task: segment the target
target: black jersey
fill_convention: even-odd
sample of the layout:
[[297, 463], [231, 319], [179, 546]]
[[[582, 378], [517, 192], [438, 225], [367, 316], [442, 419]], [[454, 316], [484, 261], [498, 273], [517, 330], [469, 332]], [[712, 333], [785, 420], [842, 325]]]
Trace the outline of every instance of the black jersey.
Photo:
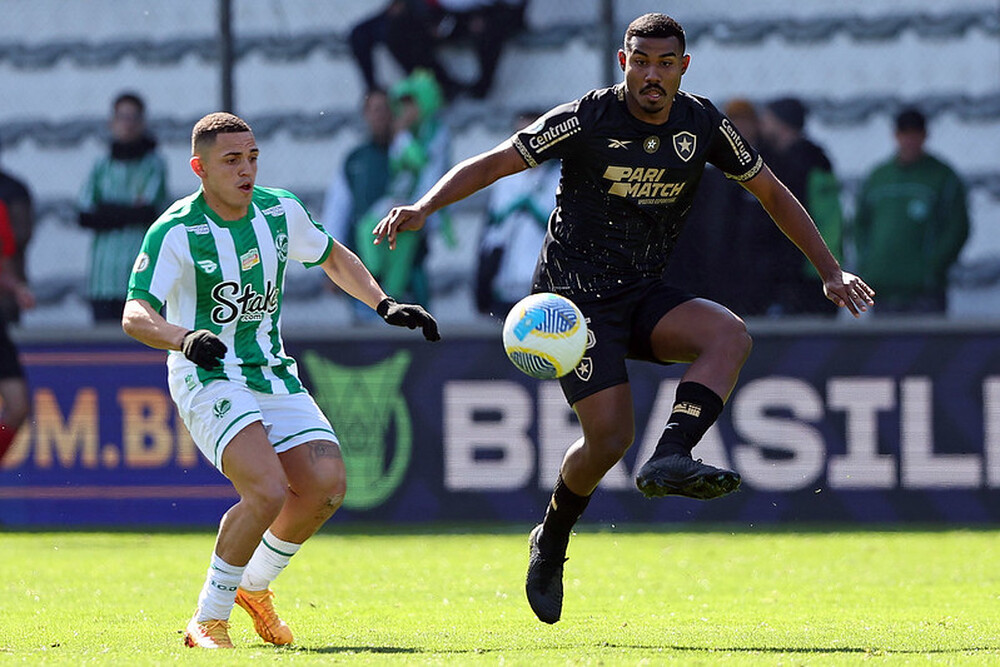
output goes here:
[[510, 139], [530, 167], [550, 159], [562, 159], [562, 176], [535, 277], [534, 289], [567, 293], [594, 292], [638, 278], [661, 276], [690, 208], [706, 162], [713, 164], [729, 177], [744, 182], [758, 173], [763, 163], [755, 149], [739, 133], [733, 124], [705, 98], [679, 91], [674, 99], [667, 123], [660, 125], [646, 123], [633, 116], [626, 107], [624, 85], [591, 91], [579, 100], [555, 107], [530, 126]]

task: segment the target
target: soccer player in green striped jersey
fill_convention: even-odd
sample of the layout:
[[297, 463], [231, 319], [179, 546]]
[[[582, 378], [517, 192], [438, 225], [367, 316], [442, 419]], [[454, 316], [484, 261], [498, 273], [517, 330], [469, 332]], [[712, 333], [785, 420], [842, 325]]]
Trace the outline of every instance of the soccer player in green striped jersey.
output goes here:
[[170, 393], [201, 452], [231, 480], [241, 499], [224, 515], [196, 612], [183, 637], [188, 646], [229, 649], [228, 620], [234, 603], [248, 611], [260, 636], [273, 644], [290, 644], [293, 634], [275, 612], [269, 586], [301, 546], [341, 505], [346, 490], [345, 471], [336, 434], [298, 378], [295, 361], [285, 353], [279, 329], [285, 266], [289, 259], [311, 266], [320, 266], [337, 286], [377, 311], [388, 324], [421, 329], [426, 340], [439, 340], [436, 320], [419, 305], [397, 303], [387, 296], [361, 261], [313, 220], [300, 201], [288, 191], [256, 186], [258, 150], [250, 125], [230, 113], [210, 113], [193, 128], [191, 168], [202, 182], [199, 191], [174, 203], [148, 230], [132, 271], [122, 323], [124, 331], [149, 347], [170, 350], [167, 362]]

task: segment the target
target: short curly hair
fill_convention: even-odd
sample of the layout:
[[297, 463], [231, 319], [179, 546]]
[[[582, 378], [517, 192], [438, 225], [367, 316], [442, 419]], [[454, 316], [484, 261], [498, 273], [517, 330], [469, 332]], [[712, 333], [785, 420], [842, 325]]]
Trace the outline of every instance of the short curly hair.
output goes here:
[[233, 114], [225, 112], [214, 112], [203, 117], [194, 125], [191, 138], [192, 154], [196, 154], [202, 149], [212, 145], [219, 134], [231, 133], [252, 132], [249, 124], [239, 117]]
[[627, 27], [624, 38], [624, 50], [629, 53], [629, 42], [632, 37], [663, 38], [675, 37], [679, 40], [682, 54], [686, 48], [686, 40], [683, 28], [676, 20], [669, 16], [661, 13], [647, 13], [636, 18]]

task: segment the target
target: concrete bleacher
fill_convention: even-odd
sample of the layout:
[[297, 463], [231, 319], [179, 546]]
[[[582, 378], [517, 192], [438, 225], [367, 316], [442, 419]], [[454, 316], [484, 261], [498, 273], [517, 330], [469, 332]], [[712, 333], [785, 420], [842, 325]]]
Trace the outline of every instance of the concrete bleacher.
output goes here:
[[[602, 0], [530, 0], [527, 31], [510, 44], [500, 64], [494, 89], [486, 101], [459, 100], [448, 113], [456, 162], [506, 139], [514, 112], [523, 107], [547, 108], [605, 84], [606, 66], [629, 19], [646, 11], [674, 11], [688, 30], [692, 63], [683, 87], [722, 102], [736, 95], [760, 101], [791, 93], [804, 99], [812, 111], [806, 130], [826, 148], [845, 187], [845, 205], [866, 170], [892, 152], [891, 117], [902, 103], [920, 103], [931, 115], [929, 148], [951, 162], [969, 181], [973, 226], [952, 304], [957, 317], [1000, 316], [1000, 285], [990, 268], [1000, 263], [1000, 87], [1000, 11], [993, 0], [958, 0], [945, 6], [930, 0], [841, 0], [837, 3], [709, 0], [674, 8], [646, 0], [617, 0], [610, 32], [599, 25]], [[189, 127], [199, 116], [220, 106], [215, 4], [199, 0], [65, 3], [59, 0], [7, 0], [0, 29], [0, 79], [10, 88], [0, 109], [0, 166], [30, 183], [39, 212], [38, 229], [29, 251], [29, 275], [44, 304], [24, 318], [25, 329], [89, 323], [81, 292], [86, 273], [88, 233], [75, 225], [72, 203], [93, 159], [103, 152], [109, 101], [119, 91], [132, 88], [146, 97], [152, 126], [170, 166], [170, 192], [180, 197], [198, 186], [187, 165]], [[232, 3], [238, 61], [235, 72], [236, 110], [255, 126], [262, 152], [259, 182], [295, 190], [317, 213], [330, 177], [363, 130], [356, 113], [363, 86], [343, 39], [351, 26], [380, 3], [333, 0], [320, 4], [300, 0]], [[435, 310], [444, 322], [475, 322], [470, 289], [483, 197], [455, 206], [459, 245], [449, 249], [435, 239], [430, 263], [439, 287]], [[350, 322], [345, 300], [314, 290], [303, 272], [291, 271], [285, 322]], [[470, 76], [476, 63], [466, 48], [448, 50], [448, 64]], [[389, 79], [400, 72], [381, 50], [376, 63]]]

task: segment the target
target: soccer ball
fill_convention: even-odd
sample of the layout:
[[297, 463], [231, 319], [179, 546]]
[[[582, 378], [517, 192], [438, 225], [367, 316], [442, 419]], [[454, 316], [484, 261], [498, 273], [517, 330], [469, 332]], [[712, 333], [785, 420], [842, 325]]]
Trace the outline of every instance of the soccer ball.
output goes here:
[[569, 299], [553, 293], [538, 293], [526, 297], [513, 306], [506, 318], [503, 329], [503, 343], [507, 356], [516, 367], [529, 376], [540, 379], [552, 379], [564, 376], [573, 370], [583, 357], [588, 337], [586, 324], [579, 308]]

